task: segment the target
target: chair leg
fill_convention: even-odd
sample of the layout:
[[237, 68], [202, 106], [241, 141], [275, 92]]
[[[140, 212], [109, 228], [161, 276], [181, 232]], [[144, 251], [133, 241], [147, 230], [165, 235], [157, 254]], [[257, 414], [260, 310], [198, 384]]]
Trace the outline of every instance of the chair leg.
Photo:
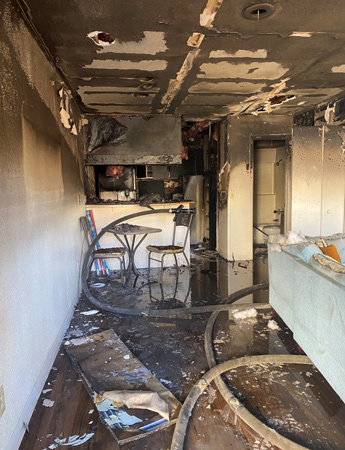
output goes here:
[[121, 278], [122, 286], [125, 286], [125, 275], [124, 277], [125, 267], [124, 259], [123, 255], [120, 259], [120, 268]]
[[177, 274], [177, 279], [179, 275], [179, 270], [178, 266], [177, 257], [175, 253], [174, 254], [175, 263]]
[[148, 258], [148, 278], [150, 278], [150, 272], [151, 266], [150, 261], [151, 263], [151, 251], [149, 251]]
[[188, 268], [189, 270], [190, 268], [190, 264], [188, 259], [184, 251], [183, 250], [183, 254], [187, 264]]
[[160, 280], [160, 284], [162, 284], [163, 276], [164, 259], [164, 257], [167, 255], [163, 254], [161, 260], [161, 267]]

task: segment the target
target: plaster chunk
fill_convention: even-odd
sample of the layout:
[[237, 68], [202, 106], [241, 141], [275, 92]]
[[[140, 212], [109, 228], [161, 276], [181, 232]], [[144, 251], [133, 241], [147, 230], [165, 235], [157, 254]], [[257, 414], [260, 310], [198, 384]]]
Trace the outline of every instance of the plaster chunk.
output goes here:
[[273, 80], [278, 79], [288, 72], [289, 69], [284, 67], [280, 64], [275, 62], [254, 62], [247, 64], [242, 63], [238, 64], [223, 61], [215, 64], [213, 63], [205, 63], [200, 66], [200, 71], [205, 73], [200, 73], [196, 76], [199, 78], [208, 78], [215, 79], [228, 78], [235, 79], [233, 78], [252, 79], [266, 79]]
[[97, 53], [102, 54], [108, 53], [131, 54], [145, 54], [154, 55], [161, 52], [165, 52], [167, 49], [165, 36], [165, 32], [153, 31], [144, 31], [144, 38], [137, 42], [135, 41], [121, 42], [115, 41], [112, 45], [97, 49]]
[[117, 70], [131, 70], [154, 71], [158, 71], [165, 70], [167, 66], [167, 60], [145, 60], [141, 61], [119, 60], [105, 59], [107, 60], [98, 60], [96, 59], [91, 62], [93, 63], [83, 66], [83, 67], [87, 69], [94, 69]]
[[209, 57], [212, 58], [245, 58], [262, 59], [267, 58], [267, 50], [263, 49], [259, 49], [255, 51], [243, 50], [239, 50], [234, 53], [229, 53], [224, 50], [219, 50], [211, 51]]
[[256, 93], [260, 91], [267, 86], [265, 83], [238, 82], [221, 82], [215, 83], [203, 81], [194, 85], [189, 88], [189, 93], [224, 93], [243, 94]]

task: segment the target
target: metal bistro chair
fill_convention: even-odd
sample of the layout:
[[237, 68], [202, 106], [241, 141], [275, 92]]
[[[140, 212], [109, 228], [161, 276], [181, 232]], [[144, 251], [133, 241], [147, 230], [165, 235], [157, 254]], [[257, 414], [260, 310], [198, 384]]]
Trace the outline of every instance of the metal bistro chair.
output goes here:
[[[101, 259], [114, 258], [118, 259], [120, 266], [120, 274], [123, 287], [125, 283], [124, 270], [125, 272], [125, 262], [124, 258], [127, 250], [123, 247], [113, 247], [111, 248], [102, 248], [94, 249], [92, 255], [92, 259], [90, 260], [89, 269], [90, 270], [93, 262], [97, 259]], [[86, 217], [82, 216], [80, 220], [88, 245], [90, 246], [92, 242], [91, 231], [90, 226]]]
[[[185, 248], [187, 240], [190, 230], [191, 224], [195, 210], [193, 209], [182, 209], [178, 208], [175, 212], [173, 236], [172, 245], [168, 245], [162, 246], [152, 244], [147, 246], [146, 248], [149, 252], [148, 257], [148, 276], [150, 276], [151, 260], [157, 261], [161, 263], [160, 283], [162, 283], [163, 275], [164, 261], [165, 255], [172, 255], [174, 256], [177, 272], [177, 277], [179, 269], [176, 255], [182, 253], [187, 263], [188, 269], [190, 269], [190, 264], [185, 252]], [[175, 245], [176, 233], [177, 227], [185, 227], [185, 234], [182, 246]], [[152, 252], [160, 259], [157, 259], [151, 256]]]

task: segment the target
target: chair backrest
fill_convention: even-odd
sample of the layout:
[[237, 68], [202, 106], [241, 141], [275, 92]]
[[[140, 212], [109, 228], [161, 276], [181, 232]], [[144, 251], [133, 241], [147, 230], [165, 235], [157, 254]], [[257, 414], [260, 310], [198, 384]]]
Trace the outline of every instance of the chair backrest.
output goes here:
[[193, 217], [194, 214], [189, 211], [190, 210], [186, 210], [184, 211], [183, 209], [175, 213], [174, 222], [173, 241], [172, 245], [175, 245], [176, 231], [176, 227], [186, 227], [186, 229], [183, 244], [183, 248], [186, 248], [185, 247], [190, 230], [191, 224]]
[[90, 225], [86, 216], [82, 216], [81, 218], [80, 216], [80, 222], [84, 232], [88, 245], [90, 246], [91, 242], [92, 242]]

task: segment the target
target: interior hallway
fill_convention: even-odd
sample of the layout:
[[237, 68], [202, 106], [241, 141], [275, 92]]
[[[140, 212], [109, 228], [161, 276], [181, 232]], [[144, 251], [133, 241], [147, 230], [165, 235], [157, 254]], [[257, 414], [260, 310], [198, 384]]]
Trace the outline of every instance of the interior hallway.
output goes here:
[[[345, 436], [345, 406], [318, 372], [311, 367], [277, 366], [273, 368], [261, 367], [238, 369], [238, 376], [233, 376], [230, 382], [239, 399], [260, 419], [290, 439], [313, 450], [343, 449]], [[100, 311], [91, 315], [82, 314], [95, 308], [83, 296], [76, 307], [71, 325], [65, 337], [69, 340], [112, 328], [134, 354], [182, 403], [194, 384], [208, 368], [204, 347], [204, 333], [209, 314], [188, 315], [177, 318], [154, 318], [119, 316]], [[192, 261], [191, 290], [188, 285], [188, 271], [180, 269], [179, 288], [174, 300], [176, 278], [174, 269], [164, 270], [164, 290], [169, 300], [161, 301], [159, 283], [151, 285], [151, 297], [145, 278], [139, 279], [138, 287], [122, 289], [117, 280], [109, 283], [106, 278], [95, 277], [90, 281], [105, 282], [105, 287], [93, 289], [94, 294], [116, 305], [125, 291], [130, 292], [125, 299], [126, 306], [161, 308], [218, 303], [235, 290], [267, 280], [266, 253], [259, 249], [259, 257], [252, 262], [247, 261], [227, 263], [215, 253], [196, 249]], [[39, 399], [20, 450], [60, 448], [56, 440], [92, 433], [88, 441], [78, 447], [82, 450], [116, 449], [117, 445], [107, 429], [98, 419], [98, 414], [92, 401], [72, 365], [62, 346]], [[235, 426], [233, 413], [213, 384], [199, 398], [188, 427], [185, 449], [269, 449], [274, 448], [246, 427]], [[258, 320], [232, 321], [227, 311], [220, 313], [214, 331], [213, 340], [218, 362], [246, 355], [273, 354], [298, 354], [298, 347], [292, 338], [291, 332], [280, 321], [281, 331], [268, 329], [267, 322], [274, 316], [268, 305], [266, 310], [259, 311]], [[170, 450], [173, 426], [134, 442], [125, 444], [121, 448], [132, 450]], [[238, 302], [267, 303], [268, 291], [262, 291], [251, 297], [245, 297]], [[42, 406], [45, 398], [55, 403], [50, 407]]]

